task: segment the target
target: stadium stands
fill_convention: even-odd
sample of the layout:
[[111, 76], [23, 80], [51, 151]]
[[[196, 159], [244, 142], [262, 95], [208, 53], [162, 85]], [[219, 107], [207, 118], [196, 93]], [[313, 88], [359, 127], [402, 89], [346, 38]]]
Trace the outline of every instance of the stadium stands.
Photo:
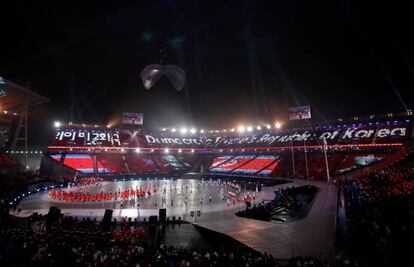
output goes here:
[[125, 156], [120, 155], [116, 154], [97, 154], [96, 157], [97, 169], [98, 173], [128, 173], [127, 165], [125, 163]]
[[5, 153], [0, 153], [0, 168], [5, 168], [14, 167], [18, 165], [18, 164], [9, 154]]
[[93, 163], [93, 159], [91, 155], [85, 154], [66, 154], [64, 157], [63, 163], [67, 166], [77, 170], [83, 173], [93, 173], [94, 171]]
[[132, 173], [142, 174], [159, 173], [157, 166], [152, 158], [148, 155], [143, 155], [131, 154], [133, 155], [128, 155], [126, 158], [129, 168]]

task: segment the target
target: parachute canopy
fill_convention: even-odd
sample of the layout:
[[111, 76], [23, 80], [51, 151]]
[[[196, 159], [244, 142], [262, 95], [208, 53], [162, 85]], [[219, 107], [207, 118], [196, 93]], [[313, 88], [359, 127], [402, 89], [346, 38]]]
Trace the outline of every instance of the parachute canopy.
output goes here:
[[165, 74], [171, 82], [177, 91], [180, 91], [184, 87], [186, 75], [184, 71], [179, 67], [175, 65], [171, 65], [151, 64], [144, 68], [140, 76], [143, 82], [144, 87], [148, 90]]

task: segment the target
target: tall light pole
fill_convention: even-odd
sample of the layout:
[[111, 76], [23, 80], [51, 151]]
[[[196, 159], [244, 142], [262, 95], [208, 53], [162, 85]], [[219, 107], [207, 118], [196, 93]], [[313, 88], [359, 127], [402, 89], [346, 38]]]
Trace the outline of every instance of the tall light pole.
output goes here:
[[309, 177], [308, 165], [307, 156], [306, 139], [305, 138], [304, 141], [304, 151], [305, 159], [306, 175], [307, 180]]
[[330, 177], [328, 161], [327, 156], [327, 146], [328, 148], [327, 142], [325, 137], [323, 137], [323, 146], [325, 161], [326, 168], [327, 180], [328, 184], [330, 181]]
[[295, 172], [296, 174], [295, 168], [294, 153], [293, 145], [293, 141], [291, 139], [291, 151], [292, 159], [292, 163], [293, 177], [295, 177]]

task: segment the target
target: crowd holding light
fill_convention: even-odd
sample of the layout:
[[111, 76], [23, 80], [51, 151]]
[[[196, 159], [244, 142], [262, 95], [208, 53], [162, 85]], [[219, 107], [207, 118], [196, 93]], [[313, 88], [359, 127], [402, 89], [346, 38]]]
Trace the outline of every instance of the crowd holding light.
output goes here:
[[[261, 131], [262, 130], [268, 130], [272, 129], [272, 128], [271, 124], [261, 124], [263, 125], [251, 126], [247, 126], [241, 125], [236, 128], [232, 128], [220, 130], [215, 130], [211, 129], [211, 130], [200, 129], [198, 132], [201, 133], [207, 133], [205, 132], [212, 133], [218, 133], [222, 132], [225, 133], [230, 132], [234, 132], [236, 131], [240, 133], [249, 132], [251, 132], [255, 130]], [[180, 129], [180, 133], [182, 134], [186, 134], [190, 133], [193, 134], [197, 133], [196, 128], [192, 127], [193, 128], [186, 128], [184, 127]], [[160, 130], [164, 132], [168, 130], [174, 133], [175, 132], [177, 131], [176, 128], [161, 128]], [[280, 122], [275, 122], [274, 127], [276, 129], [280, 129], [282, 125]]]
[[[201, 129], [198, 131], [195, 127], [189, 128], [184, 127], [179, 129], [180, 134], [196, 134], [197, 132], [202, 133], [207, 133], [205, 132], [214, 133], [218, 133], [222, 132], [224, 133], [231, 132], [235, 132], [236, 130], [240, 133], [249, 132], [256, 130], [260, 131], [264, 129], [268, 129], [268, 130], [272, 128], [270, 124], [266, 124], [266, 125], [248, 126], [240, 125], [239, 127], [235, 128], [219, 130], [212, 130], [206, 131], [205, 129]], [[92, 127], [96, 128], [103, 127], [109, 128], [108, 129], [112, 127], [112, 125], [108, 124], [105, 126], [101, 126], [96, 124], [92, 125], [88, 125], [84, 123], [80, 124], [76, 124], [79, 126], [79, 125], [83, 127]], [[169, 131], [173, 133], [177, 132], [177, 128], [161, 128], [160, 130], [163, 132]], [[54, 124], [53, 122], [55, 128], [60, 128], [66, 125], [60, 121], [54, 121]], [[280, 129], [281, 127], [281, 123], [276, 121], [275, 125], [275, 129]], [[72, 126], [77, 126], [72, 122], [68, 122], [67, 125]]]

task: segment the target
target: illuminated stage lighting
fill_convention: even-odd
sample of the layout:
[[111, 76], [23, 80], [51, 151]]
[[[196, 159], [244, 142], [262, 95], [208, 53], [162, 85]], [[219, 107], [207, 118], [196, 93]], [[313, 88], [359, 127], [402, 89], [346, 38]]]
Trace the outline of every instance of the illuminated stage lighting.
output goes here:
[[181, 153], [182, 153], [182, 149], [179, 149], [178, 152]]
[[239, 126], [238, 128], [238, 132], [244, 133], [243, 132], [245, 131], [245, 127], [243, 126]]
[[191, 152], [194, 153], [194, 149], [191, 149]]
[[255, 129], [260, 130], [262, 129], [261, 126], [256, 126], [258, 127]]
[[55, 121], [54, 123], [54, 127], [57, 128], [61, 127], [61, 122], [59, 121]]
[[269, 124], [267, 124], [266, 127], [267, 129], [271, 129], [271, 125]]
[[169, 149], [168, 148], [164, 150], [165, 153], [169, 153]]
[[162, 131], [166, 131], [166, 128], [162, 128]]
[[250, 133], [253, 129], [253, 127], [249, 126], [247, 128], [248, 133], [249, 131]]
[[200, 133], [204, 133], [204, 129], [202, 129], [201, 128]]
[[171, 132], [176, 132], [176, 130], [177, 129], [173, 128], [172, 127]]
[[195, 134], [196, 133], [196, 129], [195, 128], [191, 128], [190, 132], [191, 134]]
[[281, 123], [277, 122], [276, 121], [275, 126], [278, 130], [279, 129], [281, 128]]
[[140, 153], [140, 148], [136, 148], [135, 151], [136, 153]]
[[183, 128], [179, 131], [183, 134], [187, 133], [187, 129], [185, 128]]
[[234, 132], [236, 130], [233, 128], [229, 131]]

